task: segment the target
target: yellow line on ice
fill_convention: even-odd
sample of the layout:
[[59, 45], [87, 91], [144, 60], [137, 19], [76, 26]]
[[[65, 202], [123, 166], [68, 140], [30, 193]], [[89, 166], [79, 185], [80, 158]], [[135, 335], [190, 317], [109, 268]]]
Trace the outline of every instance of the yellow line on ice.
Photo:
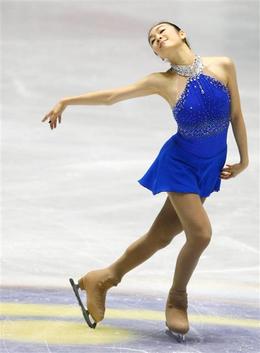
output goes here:
[[[7, 316], [27, 316], [31, 317], [34, 316], [63, 318], [68, 317], [81, 317], [80, 307], [77, 305], [38, 304], [24, 303], [16, 303], [6, 302], [1, 304], [1, 314]], [[256, 328], [260, 328], [259, 320], [233, 317], [229, 316], [217, 316], [200, 314], [202, 315], [188, 313], [190, 322], [197, 323], [219, 325], [235, 326]], [[106, 308], [105, 318], [112, 319], [141, 320], [154, 320], [165, 321], [165, 314], [161, 311], [136, 309], [112, 309]]]
[[6, 320], [1, 322], [1, 336], [2, 340], [13, 340], [21, 342], [40, 343], [46, 342], [52, 344], [90, 344], [94, 345], [99, 344], [124, 342], [138, 339], [138, 335], [128, 330], [113, 326], [102, 325], [97, 329], [90, 329], [84, 322], [80, 323], [68, 321], [57, 320], [35, 320]]

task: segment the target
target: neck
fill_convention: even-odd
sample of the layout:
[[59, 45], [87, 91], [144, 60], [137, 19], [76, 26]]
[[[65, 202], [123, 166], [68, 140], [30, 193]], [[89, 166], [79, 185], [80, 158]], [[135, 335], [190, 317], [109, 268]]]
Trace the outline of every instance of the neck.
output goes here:
[[178, 65], [190, 65], [194, 62], [195, 56], [191, 49], [188, 48], [186, 44], [181, 47], [175, 52], [170, 54], [167, 57], [171, 64]]

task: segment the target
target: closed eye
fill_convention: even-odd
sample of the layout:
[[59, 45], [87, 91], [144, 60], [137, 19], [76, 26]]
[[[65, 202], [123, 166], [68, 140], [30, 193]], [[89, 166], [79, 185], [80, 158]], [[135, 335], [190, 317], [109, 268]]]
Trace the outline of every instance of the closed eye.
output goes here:
[[[165, 29], [162, 29], [159, 33], [163, 32]], [[154, 41], [154, 38], [151, 43], [152, 45]]]

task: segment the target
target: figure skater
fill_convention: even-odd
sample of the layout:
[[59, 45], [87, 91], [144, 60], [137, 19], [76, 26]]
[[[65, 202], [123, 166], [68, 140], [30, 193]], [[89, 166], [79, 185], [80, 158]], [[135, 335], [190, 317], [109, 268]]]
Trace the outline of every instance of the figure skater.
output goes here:
[[[124, 87], [87, 93], [79, 96], [62, 98], [42, 120], [42, 123], [48, 119], [51, 129], [57, 128], [57, 121], [61, 122], [61, 114], [68, 105], [112, 105], [120, 101], [143, 96], [158, 94], [168, 103], [178, 126], [177, 132], [165, 142], [151, 166], [138, 182], [155, 194], [166, 191], [167, 197], [162, 208], [148, 231], [130, 245], [117, 260], [107, 267], [90, 271], [80, 278], [77, 284], [70, 278], [70, 282], [88, 325], [93, 328], [104, 318], [106, 293], [113, 286], [117, 286], [125, 274], [151, 257], [154, 253], [170, 244], [173, 238], [184, 231], [186, 240], [177, 258], [172, 284], [169, 291], [165, 309], [166, 325], [179, 341], [184, 340], [189, 328], [187, 312], [188, 303], [187, 296], [187, 285], [202, 253], [209, 244], [212, 234], [211, 223], [203, 205], [209, 195], [220, 190], [221, 179], [227, 180], [236, 176], [244, 170], [249, 164], [246, 129], [241, 109], [235, 66], [233, 60], [227, 56], [209, 57], [202, 57], [193, 52], [187, 40], [185, 31], [171, 22], [163, 21], [152, 26], [148, 32], [148, 40], [153, 53], [163, 60], [169, 62], [170, 67], [168, 71], [151, 73], [137, 81]], [[224, 167], [227, 153], [227, 133], [231, 122], [240, 157], [240, 162]], [[86, 291], [87, 299], [87, 311], [80, 299], [79, 290]]]

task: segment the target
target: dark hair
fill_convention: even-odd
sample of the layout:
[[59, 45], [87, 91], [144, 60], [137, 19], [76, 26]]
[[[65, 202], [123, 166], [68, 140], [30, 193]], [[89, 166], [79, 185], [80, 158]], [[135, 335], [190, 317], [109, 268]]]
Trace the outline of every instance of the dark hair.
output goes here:
[[[175, 24], [170, 22], [164, 21], [157, 23], [153, 25], [150, 29], [148, 33], [148, 41], [150, 45], [149, 37], [151, 29], [156, 26], [160, 24], [168, 24], [172, 26], [179, 32], [182, 29]], [[185, 39], [187, 38], [183, 39], [184, 43], [191, 49], [190, 45], [187, 39]], [[156, 52], [155, 54], [157, 55]]]

